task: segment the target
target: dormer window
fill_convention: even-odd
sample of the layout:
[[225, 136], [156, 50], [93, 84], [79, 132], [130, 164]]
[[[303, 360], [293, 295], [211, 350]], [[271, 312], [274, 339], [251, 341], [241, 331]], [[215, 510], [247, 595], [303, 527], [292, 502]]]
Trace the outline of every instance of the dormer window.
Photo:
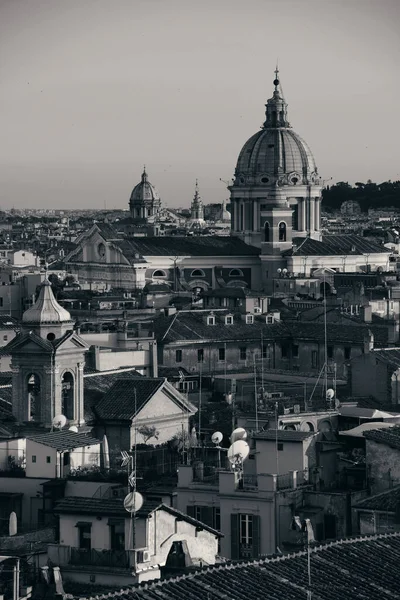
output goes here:
[[208, 316], [207, 319], [207, 325], [215, 325], [215, 316]]
[[233, 325], [233, 316], [231, 315], [226, 315], [225, 320], [225, 324], [228, 325]]
[[269, 324], [273, 324], [274, 320], [274, 317], [270, 315], [269, 314], [266, 318], [266, 323]]
[[246, 315], [246, 324], [253, 324], [254, 322], [254, 316], [252, 315]]

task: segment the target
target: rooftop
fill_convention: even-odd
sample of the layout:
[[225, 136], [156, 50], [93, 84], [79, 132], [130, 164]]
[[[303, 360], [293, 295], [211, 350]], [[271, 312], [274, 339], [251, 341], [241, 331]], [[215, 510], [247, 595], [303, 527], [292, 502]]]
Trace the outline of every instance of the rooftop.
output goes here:
[[383, 246], [357, 235], [350, 234], [336, 235], [323, 235], [321, 241], [316, 240], [309, 238], [294, 238], [293, 242], [294, 248], [284, 253], [288, 255], [305, 256], [318, 256], [341, 255], [355, 255], [379, 253], [390, 253], [391, 251]]
[[134, 247], [136, 252], [144, 256], [234, 256], [259, 256], [260, 252], [258, 248], [248, 245], [237, 238], [222, 236], [198, 236], [194, 237], [166, 236], [143, 238], [136, 238], [132, 237], [130, 241]]
[[[196, 572], [168, 579], [148, 583], [95, 597], [98, 600], [153, 600], [157, 599], [174, 600], [249, 600], [249, 598], [267, 600], [306, 600], [308, 589], [307, 552], [303, 551], [288, 555], [275, 556], [253, 561], [230, 561], [226, 563], [201, 569]], [[385, 598], [397, 598], [400, 587], [400, 569], [393, 568], [389, 569], [389, 565], [396, 565], [400, 560], [400, 533], [392, 533], [340, 540], [312, 548], [311, 553], [312, 600], [361, 600], [359, 599], [378, 600]]]
[[396, 425], [396, 426], [390, 428], [384, 429], [377, 429], [370, 431], [364, 431], [364, 437], [369, 440], [384, 444], [396, 449], [400, 449], [400, 426]]
[[253, 436], [254, 439], [267, 440], [275, 441], [276, 440], [283, 442], [302, 442], [307, 439], [315, 435], [315, 432], [307, 431], [284, 430], [268, 429], [268, 430], [256, 433]]
[[396, 513], [400, 504], [400, 486], [397, 486], [384, 492], [367, 498], [357, 503], [354, 507], [360, 510], [383, 511], [391, 512]]
[[34, 442], [60, 450], [69, 450], [86, 446], [96, 445], [102, 443], [98, 439], [89, 437], [84, 434], [75, 432], [68, 430], [58, 430], [56, 431], [40, 434], [27, 436], [28, 439]]
[[[93, 408], [97, 416], [101, 419], [131, 420], [165, 383], [165, 378], [131, 377], [126, 379], [118, 379]], [[135, 397], [135, 389], [136, 391], [136, 400]]]

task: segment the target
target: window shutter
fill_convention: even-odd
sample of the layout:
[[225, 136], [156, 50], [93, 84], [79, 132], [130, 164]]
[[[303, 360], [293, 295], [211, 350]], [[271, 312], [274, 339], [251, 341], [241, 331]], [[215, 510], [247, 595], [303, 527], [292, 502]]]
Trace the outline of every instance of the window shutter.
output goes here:
[[239, 558], [239, 521], [240, 515], [236, 514], [231, 514], [231, 559], [235, 559]]
[[253, 515], [252, 519], [253, 523], [253, 558], [258, 558], [260, 554], [260, 517], [256, 515]]
[[201, 515], [202, 519], [201, 517], [202, 522], [210, 527], [213, 527], [213, 508], [211, 507], [205, 506], [202, 508]]
[[186, 512], [189, 517], [195, 518], [195, 506], [187, 506]]

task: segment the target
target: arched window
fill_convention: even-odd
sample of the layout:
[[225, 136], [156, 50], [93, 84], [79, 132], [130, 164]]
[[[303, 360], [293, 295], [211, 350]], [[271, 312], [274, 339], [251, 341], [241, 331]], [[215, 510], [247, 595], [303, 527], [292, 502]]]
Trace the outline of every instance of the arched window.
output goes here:
[[229, 277], [243, 277], [243, 271], [240, 269], [231, 269], [229, 273]]
[[158, 269], [153, 272], [152, 277], [165, 277], [167, 276], [164, 270]]
[[268, 221], [265, 222], [264, 231], [264, 240], [265, 242], [269, 242], [270, 240], [270, 225]]
[[72, 372], [65, 372], [62, 377], [61, 383], [62, 391], [62, 414], [66, 416], [68, 420], [73, 420], [75, 417], [74, 412], [74, 378]]
[[191, 273], [191, 277], [205, 277], [205, 272], [201, 269], [194, 269]]
[[278, 230], [279, 234], [279, 241], [286, 241], [286, 223], [284, 222], [282, 222], [280, 223], [279, 224]]
[[40, 397], [41, 395], [41, 384], [40, 377], [36, 374], [32, 373], [27, 376], [27, 386], [28, 404], [29, 408], [28, 412], [29, 416], [29, 420], [34, 421], [40, 421], [41, 417]]

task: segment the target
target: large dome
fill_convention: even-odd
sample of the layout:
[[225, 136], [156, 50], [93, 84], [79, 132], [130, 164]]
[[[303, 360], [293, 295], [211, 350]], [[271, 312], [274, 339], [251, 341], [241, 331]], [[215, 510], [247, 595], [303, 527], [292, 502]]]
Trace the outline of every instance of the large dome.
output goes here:
[[130, 199], [130, 204], [137, 205], [141, 205], [160, 201], [160, 197], [158, 192], [154, 186], [148, 181], [148, 177], [146, 171], [144, 170], [141, 178], [141, 182], [136, 185], [133, 190]]
[[246, 183], [241, 181], [239, 177], [254, 176], [259, 176], [260, 183], [273, 183], [276, 178], [283, 175], [294, 177], [298, 174], [298, 183], [308, 183], [316, 173], [317, 169], [313, 155], [304, 140], [291, 129], [287, 128], [263, 129], [254, 135], [246, 142], [241, 151], [237, 162], [235, 175], [239, 178], [239, 183]]
[[261, 130], [252, 136], [244, 145], [239, 155], [235, 172], [235, 185], [263, 186], [293, 184], [312, 184], [320, 182], [314, 158], [310, 149], [303, 139], [292, 129], [287, 118], [287, 105], [279, 89], [279, 81], [276, 76], [273, 97], [268, 100], [266, 106], [266, 119]]

